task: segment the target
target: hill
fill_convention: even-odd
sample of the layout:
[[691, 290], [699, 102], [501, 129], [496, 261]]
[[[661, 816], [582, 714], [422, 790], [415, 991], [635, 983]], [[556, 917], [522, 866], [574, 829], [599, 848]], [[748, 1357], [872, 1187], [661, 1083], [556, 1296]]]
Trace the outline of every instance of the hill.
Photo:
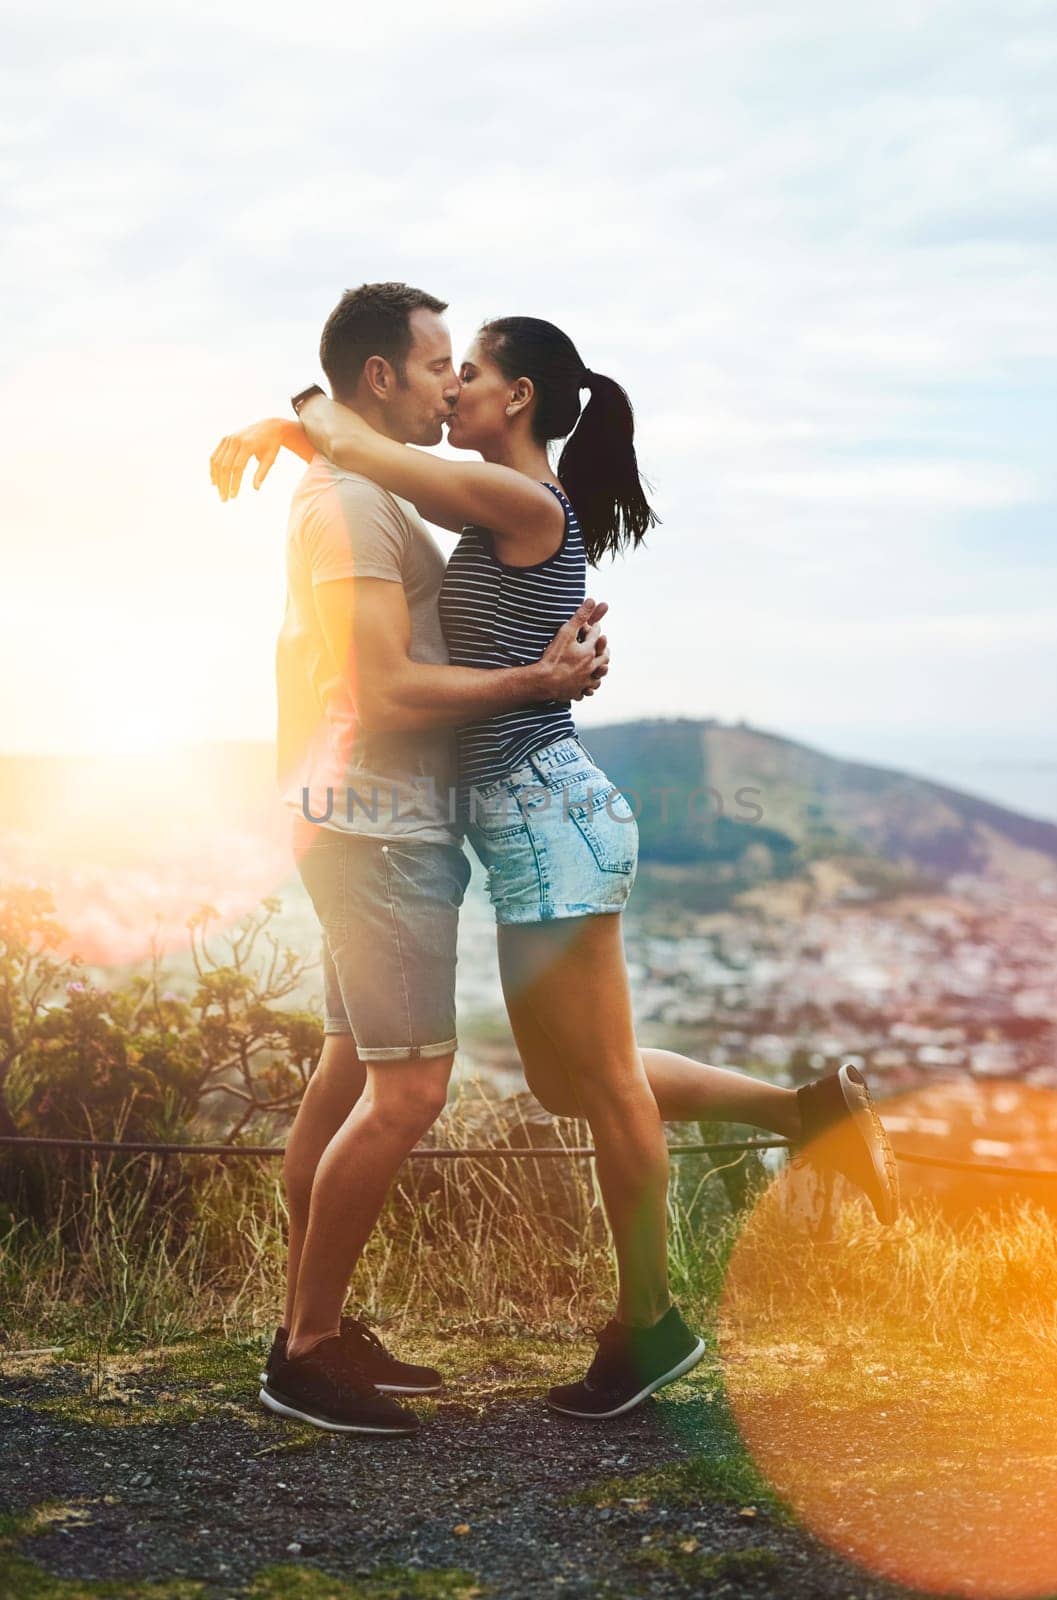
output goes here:
[[[638, 813], [642, 859], [663, 872], [695, 867], [737, 882], [800, 876], [811, 863], [836, 861], [859, 882], [873, 887], [944, 883], [953, 873], [1034, 882], [1057, 873], [1057, 825], [1024, 815], [981, 798], [893, 769], [840, 758], [746, 723], [681, 718], [640, 720], [585, 729], [584, 744], [629, 798]], [[156, 757], [0, 756], [0, 830], [47, 835], [73, 857], [91, 841], [95, 855], [105, 834], [115, 855], [190, 830], [238, 826], [252, 833], [275, 804], [273, 747], [264, 741], [203, 744]]]
[[872, 865], [941, 882], [957, 873], [1031, 881], [1056, 874], [1057, 826], [931, 781], [888, 768], [843, 759], [744, 723], [724, 725], [713, 719], [639, 720], [585, 730], [585, 746], [633, 801], [642, 801], [639, 822], [643, 860], [675, 865], [696, 862], [730, 863], [753, 877], [798, 874], [810, 861], [841, 858], [869, 877]]

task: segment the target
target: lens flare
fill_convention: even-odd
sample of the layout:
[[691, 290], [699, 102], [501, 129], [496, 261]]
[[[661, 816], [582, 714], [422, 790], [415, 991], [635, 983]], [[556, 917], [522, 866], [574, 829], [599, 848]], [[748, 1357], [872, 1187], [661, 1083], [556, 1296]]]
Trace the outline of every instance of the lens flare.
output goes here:
[[[1057, 1169], [1057, 1093], [1006, 1081], [947, 1083], [884, 1102], [880, 1109], [899, 1152], [1004, 1169], [1008, 1175], [967, 1173], [901, 1160], [904, 1211], [894, 1226], [884, 1230], [841, 1178], [829, 1189], [824, 1140], [781, 1174], [756, 1204], [731, 1256], [721, 1300], [719, 1339], [728, 1395], [744, 1439], [758, 1467], [803, 1523], [827, 1544], [874, 1573], [926, 1591], [985, 1597], [1050, 1595], [1057, 1583], [1057, 1179], [1009, 1176], [1008, 1169]], [[822, 1204], [813, 1203], [812, 1185], [822, 1183]]]
[[19, 790], [5, 796], [5, 824], [0, 842], [0, 876], [7, 882], [37, 885], [51, 892], [57, 920], [67, 932], [61, 953], [78, 956], [92, 968], [111, 968], [147, 960], [153, 947], [164, 956], [188, 951], [188, 922], [204, 905], [213, 907], [220, 928], [229, 926], [281, 888], [294, 875], [290, 815], [276, 799], [272, 750], [263, 744], [194, 747], [128, 755], [22, 758], [18, 765]]

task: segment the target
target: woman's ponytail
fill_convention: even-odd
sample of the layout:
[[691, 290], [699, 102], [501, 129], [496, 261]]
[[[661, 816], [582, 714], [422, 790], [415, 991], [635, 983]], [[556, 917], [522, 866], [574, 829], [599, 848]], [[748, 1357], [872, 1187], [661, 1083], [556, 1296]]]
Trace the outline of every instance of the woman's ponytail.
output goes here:
[[625, 389], [611, 377], [585, 370], [583, 385], [592, 392], [572, 435], [563, 448], [557, 472], [577, 513], [589, 561], [595, 566], [603, 553], [616, 553], [630, 544], [634, 549], [659, 519], [646, 499], [639, 473], [634, 442], [634, 413]]
[[[627, 393], [615, 380], [586, 368], [571, 340], [553, 324], [535, 318], [513, 317], [487, 322], [479, 332], [491, 358], [507, 378], [530, 377], [537, 395], [532, 431], [544, 446], [553, 439], [566, 438], [557, 471], [577, 514], [588, 561], [596, 566], [603, 554], [637, 547], [649, 529], [661, 520], [648, 504], [640, 477], [634, 443], [634, 415]], [[581, 389], [590, 388], [590, 398], [581, 413], [579, 394]]]

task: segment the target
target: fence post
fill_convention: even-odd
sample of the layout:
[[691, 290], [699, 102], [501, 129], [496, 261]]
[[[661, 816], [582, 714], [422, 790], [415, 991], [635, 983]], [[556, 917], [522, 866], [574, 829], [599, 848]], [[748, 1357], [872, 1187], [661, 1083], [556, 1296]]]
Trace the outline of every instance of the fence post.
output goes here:
[[[766, 1173], [758, 1155], [752, 1151], [746, 1150], [736, 1160], [724, 1151], [711, 1158], [713, 1167], [722, 1182], [731, 1211], [736, 1215], [748, 1210], [754, 1194], [765, 1181]], [[735, 1135], [731, 1124], [698, 1121], [697, 1126], [702, 1144], [733, 1140]]]

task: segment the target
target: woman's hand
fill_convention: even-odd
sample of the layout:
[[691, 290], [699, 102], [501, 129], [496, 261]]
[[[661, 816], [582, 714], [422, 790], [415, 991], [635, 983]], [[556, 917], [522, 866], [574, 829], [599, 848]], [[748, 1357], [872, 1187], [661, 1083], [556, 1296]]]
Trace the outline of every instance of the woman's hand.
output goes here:
[[[497, 463], [450, 461], [386, 436], [350, 408], [320, 393], [312, 395], [300, 407], [301, 422], [315, 448], [338, 468], [367, 477], [392, 494], [411, 501], [426, 520], [457, 532], [471, 522], [513, 540], [533, 540], [538, 545], [551, 542], [543, 557], [558, 549], [565, 516], [553, 493], [529, 475]], [[438, 409], [434, 419], [437, 444], [445, 414]]]
[[269, 418], [223, 438], [213, 453], [210, 462], [211, 480], [223, 501], [233, 498], [239, 493], [244, 470], [251, 458], [256, 458], [258, 465], [253, 481], [253, 489], [260, 489], [283, 445], [306, 460], [311, 460], [314, 453], [301, 425], [279, 418]]

